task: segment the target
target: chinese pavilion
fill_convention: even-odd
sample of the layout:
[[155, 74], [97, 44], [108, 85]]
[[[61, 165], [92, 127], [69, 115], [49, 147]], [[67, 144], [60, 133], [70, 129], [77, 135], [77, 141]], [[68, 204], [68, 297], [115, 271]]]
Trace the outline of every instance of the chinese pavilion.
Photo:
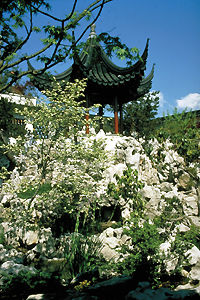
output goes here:
[[[119, 133], [119, 127], [118, 112], [120, 112], [120, 131], [122, 131], [122, 105], [127, 102], [134, 101], [148, 93], [151, 87], [154, 73], [154, 65], [148, 77], [144, 77], [144, 72], [146, 68], [146, 64], [148, 53], [149, 38], [147, 41], [145, 49], [140, 59], [135, 64], [130, 67], [120, 67], [114, 64], [108, 57], [98, 41], [95, 29], [95, 25], [92, 25], [90, 34], [84, 50], [82, 51], [80, 55], [76, 54], [74, 56], [74, 61], [71, 67], [62, 73], [54, 76], [59, 81], [64, 81], [68, 82], [77, 79], [88, 78], [87, 87], [85, 91], [86, 99], [86, 104], [88, 108], [94, 104], [101, 104], [98, 115], [103, 116], [103, 108], [108, 104], [114, 107], [115, 133]], [[45, 82], [47, 85], [47, 80], [42, 74], [33, 80], [34, 85], [40, 90], [44, 90]], [[85, 132], [89, 132], [88, 126]], [[32, 67], [29, 63], [29, 68], [33, 68]], [[86, 119], [90, 118], [87, 114]]]

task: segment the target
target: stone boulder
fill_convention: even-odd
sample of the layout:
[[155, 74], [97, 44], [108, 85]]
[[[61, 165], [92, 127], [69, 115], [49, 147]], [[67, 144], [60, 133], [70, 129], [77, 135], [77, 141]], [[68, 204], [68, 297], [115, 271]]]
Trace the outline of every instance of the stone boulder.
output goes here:
[[164, 300], [175, 299], [180, 299], [178, 300], [185, 299], [198, 299], [199, 295], [195, 290], [183, 290], [173, 291], [167, 288], [165, 288], [153, 289], [148, 286], [148, 282], [143, 282], [138, 285], [140, 286], [134, 290], [129, 292], [128, 294], [125, 298], [125, 300], [145, 300], [160, 299]]
[[195, 281], [199, 281], [199, 285], [200, 283], [200, 250], [195, 246], [194, 245], [191, 249], [186, 252], [186, 256], [188, 259], [189, 263], [191, 267], [191, 269], [188, 275], [190, 279]]
[[110, 227], [105, 230], [100, 234], [99, 239], [102, 244], [102, 247], [101, 252], [104, 258], [109, 261], [112, 260], [116, 261], [119, 259], [120, 255], [118, 251], [121, 247], [123, 244], [128, 243], [128, 242], [130, 239], [127, 235], [123, 234], [123, 228], [118, 228], [114, 229]]
[[11, 274], [16, 275], [20, 272], [23, 271], [23, 272], [35, 274], [38, 271], [33, 267], [25, 266], [22, 264], [18, 264], [13, 261], [5, 261], [1, 266], [1, 275], [7, 274]]

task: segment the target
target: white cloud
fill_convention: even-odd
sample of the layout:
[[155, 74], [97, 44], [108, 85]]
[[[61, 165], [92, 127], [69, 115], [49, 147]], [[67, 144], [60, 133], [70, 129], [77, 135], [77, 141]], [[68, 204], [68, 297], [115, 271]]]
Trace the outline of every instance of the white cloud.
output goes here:
[[159, 98], [159, 107], [162, 108], [164, 107], [164, 105], [166, 102], [164, 98], [164, 96], [162, 92], [159, 92], [158, 96]]
[[176, 100], [177, 106], [178, 108], [183, 109], [187, 108], [189, 109], [196, 110], [200, 109], [200, 94], [198, 93], [191, 93], [186, 96], [180, 99]]

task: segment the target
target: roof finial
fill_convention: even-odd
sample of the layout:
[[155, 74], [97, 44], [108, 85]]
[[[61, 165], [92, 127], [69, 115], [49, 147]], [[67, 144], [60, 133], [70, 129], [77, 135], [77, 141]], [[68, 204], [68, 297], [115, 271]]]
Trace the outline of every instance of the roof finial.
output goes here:
[[96, 37], [96, 30], [95, 32], [96, 25], [94, 23], [91, 25], [91, 29], [89, 37], [90, 38]]

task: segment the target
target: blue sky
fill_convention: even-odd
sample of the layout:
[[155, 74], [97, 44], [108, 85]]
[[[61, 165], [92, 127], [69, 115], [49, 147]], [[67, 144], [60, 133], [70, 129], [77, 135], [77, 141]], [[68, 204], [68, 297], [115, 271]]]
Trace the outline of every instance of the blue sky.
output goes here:
[[[168, 0], [164, 1], [160, 0], [113, 0], [111, 3], [106, 5], [99, 19], [96, 23], [96, 33], [107, 32], [111, 35], [120, 37], [122, 41], [130, 47], [136, 47], [143, 51], [147, 38], [150, 38], [149, 53], [146, 74], [150, 72], [153, 63], [155, 63], [155, 73], [152, 86], [153, 90], [160, 91], [160, 103], [159, 114], [167, 110], [172, 111], [176, 106], [181, 110], [186, 107], [190, 109], [200, 109], [200, 0]], [[60, 10], [64, 11], [67, 2], [63, 0], [56, 0], [56, 12], [60, 14]], [[84, 0], [79, 0], [82, 9], [84, 4], [89, 2]], [[57, 71], [63, 70], [64, 66], [60, 66]]]
[[[107, 32], [113, 36], [119, 36], [124, 43], [131, 47], [137, 47], [143, 53], [147, 38], [150, 38], [149, 53], [146, 74], [147, 76], [150, 71], [154, 62], [155, 64], [155, 73], [152, 86], [152, 90], [160, 91], [160, 100], [159, 115], [167, 111], [172, 112], [176, 106], [180, 111], [186, 107], [189, 109], [200, 109], [200, 0], [114, 0], [106, 5], [99, 19], [96, 23], [96, 33]], [[73, 0], [50, 0], [54, 15], [63, 16], [69, 12]], [[55, 71], [59, 73], [65, 70], [72, 62], [61, 64], [56, 67]], [[91, 0], [78, 0], [80, 10], [87, 7]], [[120, 62], [114, 61], [115, 63], [120, 64]], [[89, 31], [85, 37], [88, 37]], [[82, 28], [80, 25], [80, 32]]]

